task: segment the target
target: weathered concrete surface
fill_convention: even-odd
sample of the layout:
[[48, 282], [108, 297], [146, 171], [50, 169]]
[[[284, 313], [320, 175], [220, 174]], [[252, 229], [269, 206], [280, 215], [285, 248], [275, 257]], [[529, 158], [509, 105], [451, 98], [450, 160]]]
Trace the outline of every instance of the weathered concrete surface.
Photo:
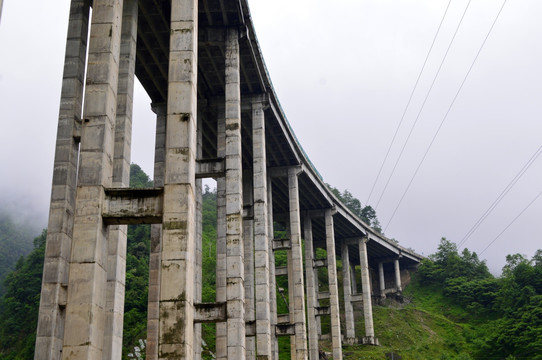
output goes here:
[[[149, 284], [148, 297], [147, 320], [147, 339], [146, 360], [158, 360], [159, 328], [159, 311], [160, 289], [161, 252], [162, 236], [162, 224], [151, 224], [151, 243], [149, 259]], [[157, 104], [153, 104], [152, 109], [156, 115], [155, 153], [154, 164], [154, 186], [163, 187], [165, 174], [165, 153], [166, 131], [167, 106], [164, 102]]]
[[52, 187], [43, 275], [36, 340], [35, 360], [60, 359], [64, 335], [65, 309], [66, 303], [69, 266], [73, 234], [73, 228], [79, 140], [73, 135], [80, 126], [83, 97], [83, 81], [85, 74], [85, 60], [87, 48], [89, 13], [90, 8], [86, 1], [78, 1], [72, 0], [71, 4], [65, 56], [65, 60], [56, 143]]
[[163, 188], [141, 189], [116, 188], [118, 189], [106, 189], [102, 215], [106, 224], [155, 224], [162, 222], [163, 208]]
[[272, 360], [272, 352], [271, 315], [270, 292], [270, 244], [269, 239], [272, 232], [268, 225], [268, 187], [265, 133], [264, 99], [254, 99], [252, 105], [253, 141], [253, 160], [254, 226], [255, 280], [256, 346], [258, 360]]
[[272, 350], [272, 360], [278, 360], [278, 343], [274, 329], [278, 322], [277, 317], [277, 298], [276, 289], [275, 266], [275, 258], [273, 250], [274, 228], [272, 190], [273, 186], [271, 176], [268, 175], [267, 180], [267, 195], [268, 217], [268, 229], [269, 259], [269, 287], [270, 309], [270, 319]]
[[239, 66], [240, 57], [239, 52], [239, 35], [237, 29], [229, 28], [227, 31], [225, 57], [226, 61], [225, 66], [225, 117], [226, 151], [225, 155], [226, 167], [226, 288], [227, 314], [227, 359], [245, 359], [245, 323], [244, 256], [242, 220], [242, 178], [241, 145], [240, 71]]
[[198, 2], [194, 0], [172, 0], [169, 60], [169, 68], [166, 137], [164, 194], [164, 211], [162, 227], [162, 249], [161, 266], [159, 346], [158, 353], [159, 359], [170, 359], [174, 358], [194, 359], [194, 328], [193, 324], [194, 312], [195, 244], [196, 237], [195, 214], [195, 177], [197, 142], [196, 132], [197, 126], [197, 33]]
[[350, 271], [354, 268], [350, 266], [350, 262], [349, 247], [347, 243], [343, 242], [341, 246], [341, 254], [343, 277], [344, 310], [345, 318], [345, 327], [346, 331], [345, 336], [345, 341], [347, 344], [351, 344], [355, 343], [355, 326], [353, 309], [352, 302], [352, 283], [355, 283], [355, 278], [352, 277], [352, 271]]
[[310, 360], [319, 360], [318, 333], [315, 310], [318, 305], [317, 300], [316, 273], [313, 265], [315, 253], [313, 243], [312, 224], [312, 220], [310, 216], [305, 216], [304, 221], [305, 258], [305, 271], [307, 283], [306, 282], [307, 305], [308, 345], [309, 343], [308, 354]]
[[[121, 33], [121, 46], [119, 62], [119, 72], [118, 85], [113, 168], [113, 187], [129, 188], [130, 174], [133, 95], [135, 72], [135, 66], [137, 31], [138, 5], [136, 0], [124, 0]], [[125, 283], [125, 278], [127, 242], [127, 225], [114, 225], [108, 227], [107, 246], [108, 250], [107, 269], [106, 308], [106, 318], [104, 338], [104, 347], [103, 358], [108, 359], [119, 359], [122, 355]]]
[[64, 341], [61, 359], [101, 359], [103, 355], [106, 299], [107, 259], [107, 229], [102, 220], [104, 188], [111, 187], [113, 170], [111, 160], [114, 156], [114, 130], [116, 121], [118, 76], [123, 1], [96, 0], [93, 5], [93, 9], [88, 58], [87, 81], [85, 96], [84, 117], [80, 149], [80, 161], [77, 184], [73, 242], [70, 265]]
[[366, 344], [378, 345], [378, 341], [375, 336], [374, 331], [371, 292], [371, 283], [369, 273], [367, 250], [366, 241], [367, 243], [367, 237], [359, 239], [359, 252], [362, 282], [363, 304], [365, 327], [365, 337], [363, 337], [363, 343]]
[[295, 324], [295, 359], [300, 360], [307, 360], [307, 343], [304, 287], [302, 250], [301, 241], [301, 231], [299, 201], [299, 193], [298, 176], [301, 170], [297, 167], [291, 167], [288, 172], [289, 203], [290, 215], [289, 222], [290, 226], [291, 252], [291, 261], [292, 271], [291, 275], [292, 281], [294, 298], [293, 303], [293, 310], [294, 316], [291, 322]]

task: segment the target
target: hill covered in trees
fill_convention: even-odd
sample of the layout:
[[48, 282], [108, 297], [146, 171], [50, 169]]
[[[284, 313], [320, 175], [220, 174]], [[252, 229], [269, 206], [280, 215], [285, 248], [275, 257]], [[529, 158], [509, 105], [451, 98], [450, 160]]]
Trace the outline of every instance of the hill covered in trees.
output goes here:
[[[442, 360], [497, 359], [542, 359], [542, 250], [538, 250], [532, 258], [517, 254], [507, 256], [507, 263], [501, 276], [495, 277], [490, 274], [485, 263], [467, 249], [459, 252], [454, 242], [442, 239], [437, 252], [423, 261], [411, 284], [405, 290], [402, 301], [388, 300], [382, 305], [374, 306], [375, 332], [382, 346], [377, 347], [357, 345], [343, 347], [344, 359], [438, 359]], [[16, 257], [13, 271], [5, 276], [5, 293], [0, 299], [0, 359], [32, 359], [33, 355], [46, 234], [44, 230], [33, 242], [33, 250], [24, 258]], [[123, 359], [144, 358], [144, 341], [146, 334], [146, 316], [150, 225], [129, 226], [128, 235]], [[203, 193], [203, 301], [215, 301], [215, 286], [216, 192], [206, 187]], [[357, 214], [366, 208], [368, 218], [364, 220], [376, 229], [378, 220], [368, 208], [356, 207], [359, 202], [346, 190], [342, 192], [334, 188], [339, 198]], [[214, 351], [214, 324], [203, 324], [203, 359], [211, 359]], [[151, 187], [152, 183], [147, 175], [136, 165], [131, 166], [131, 187]], [[363, 336], [364, 327], [361, 309], [357, 309], [357, 336]], [[288, 338], [281, 338], [281, 359], [289, 358]], [[277, 251], [276, 266], [286, 265], [286, 251]], [[287, 300], [278, 295], [279, 312], [285, 313]], [[25, 230], [14, 226], [11, 239], [15, 239]], [[287, 289], [287, 280], [279, 276], [277, 287]], [[286, 236], [285, 230], [276, 227], [275, 237]], [[322, 350], [329, 350], [330, 344], [321, 341]], [[323, 318], [322, 327], [325, 332], [327, 325]], [[321, 282], [326, 279], [324, 270]], [[338, 269], [339, 278], [343, 273]]]

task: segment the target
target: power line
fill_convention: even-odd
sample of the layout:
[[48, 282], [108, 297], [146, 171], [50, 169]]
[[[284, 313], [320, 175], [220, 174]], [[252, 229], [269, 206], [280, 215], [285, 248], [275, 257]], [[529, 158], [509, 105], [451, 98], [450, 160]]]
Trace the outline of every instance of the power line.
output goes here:
[[451, 103], [431, 141], [422, 158], [415, 171], [409, 183], [392, 214], [392, 215], [385, 227], [384, 232], [388, 228], [402, 202], [414, 180], [418, 172], [426, 158], [431, 148], [443, 125], [448, 116], [460, 93], [479, 56], [489, 37], [507, 1], [508, 0], [504, 0], [504, 1], [488, 32], [476, 55], [469, 68], [462, 82]]
[[405, 149], [414, 130], [427, 101], [429, 96], [438, 77], [452, 45], [454, 41], [468, 9], [472, 0], [469, 0], [465, 9], [457, 26], [453, 36], [441, 61], [438, 69], [434, 77], [430, 87], [428, 91], [417, 115], [413, 123], [409, 133], [405, 141], [398, 157], [389, 176], [382, 192], [379, 198], [375, 207], [375, 211], [377, 209], [380, 203], [382, 198], [385, 193], [390, 182], [401, 159]]
[[481, 251], [479, 255], [481, 256], [500, 236], [524, 213], [542, 194], [542, 192], [540, 192], [520, 213], [501, 231], [497, 237], [493, 240]]
[[530, 158], [527, 162], [523, 167], [515, 176], [490, 206], [471, 228], [457, 245], [459, 247], [463, 245], [478, 228], [481, 224], [490, 214], [507, 194], [515, 185], [520, 179], [523, 175], [530, 167], [535, 160], [542, 154], [542, 144]]
[[422, 67], [419, 73], [407, 103], [402, 114], [402, 115], [386, 153], [384, 160], [383, 160], [368, 197], [365, 206], [367, 206], [386, 162], [399, 130], [401, 126], [414, 94], [426, 65], [435, 43], [445, 18], [449, 8], [452, 0], [449, 0], [448, 4], [443, 15], [430, 47], [430, 48], [426, 56]]

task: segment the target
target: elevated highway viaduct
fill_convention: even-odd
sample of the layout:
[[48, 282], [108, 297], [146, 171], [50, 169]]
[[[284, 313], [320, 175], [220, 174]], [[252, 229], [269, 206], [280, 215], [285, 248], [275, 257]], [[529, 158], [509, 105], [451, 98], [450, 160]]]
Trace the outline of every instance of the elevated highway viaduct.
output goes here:
[[[246, 0], [71, 0], [45, 261], [35, 353], [35, 359], [121, 359], [127, 224], [152, 224], [149, 289], [147, 359], [201, 359], [201, 322], [216, 322], [216, 355], [218, 359], [278, 359], [277, 336], [290, 336], [291, 359], [318, 359], [321, 316], [330, 317], [333, 359], [342, 359], [342, 343], [378, 344], [372, 320], [372, 301], [391, 292], [400, 292], [409, 270], [415, 268], [422, 257], [378, 234], [346, 208], [328, 189], [294, 135], [275, 93], [260, 50]], [[154, 189], [130, 189], [129, 184], [133, 87], [136, 76], [152, 100], [152, 108], [156, 115]], [[201, 303], [202, 261], [202, 181], [206, 177], [217, 181], [216, 303]], [[276, 278], [282, 275], [288, 277], [289, 314], [278, 314]], [[354, 304], [362, 304], [365, 329], [355, 329]], [[319, 291], [317, 269], [327, 268], [327, 292]], [[275, 266], [276, 251], [286, 251], [288, 260], [286, 267]], [[285, 240], [273, 238], [276, 225], [288, 230]], [[316, 249], [325, 249], [325, 258], [315, 258]], [[342, 276], [338, 276], [337, 258], [341, 260]], [[339, 287], [344, 296], [339, 306]]]

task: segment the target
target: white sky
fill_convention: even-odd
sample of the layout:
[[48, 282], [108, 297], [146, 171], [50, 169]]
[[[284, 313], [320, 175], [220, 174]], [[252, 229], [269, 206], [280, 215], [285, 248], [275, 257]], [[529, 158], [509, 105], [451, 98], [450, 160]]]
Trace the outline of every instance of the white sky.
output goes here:
[[[258, 38], [279, 99], [299, 140], [325, 181], [340, 189], [347, 189], [365, 203], [447, 4], [449, 0], [273, 0], [249, 0]], [[542, 0], [509, 0], [417, 176], [386, 232], [402, 244], [426, 255], [435, 252], [441, 236], [459, 242], [542, 143], [542, 21]], [[68, 13], [69, 1], [5, 0], [0, 26], [0, 165], [0, 206], [27, 210], [45, 227], [49, 199]], [[395, 173], [377, 209], [382, 226], [386, 225], [461, 83], [501, 5], [502, 0], [473, 0]], [[370, 202], [374, 207], [421, 105], [468, 0], [453, 0], [432, 54]], [[542, 162], [538, 159], [465, 245], [479, 254], [542, 190]], [[519, 252], [530, 257], [540, 248], [542, 199], [538, 199], [483, 255], [493, 273], [499, 273], [506, 255]], [[137, 87], [134, 108], [133, 160], [152, 174], [154, 118], [143, 90]]]

